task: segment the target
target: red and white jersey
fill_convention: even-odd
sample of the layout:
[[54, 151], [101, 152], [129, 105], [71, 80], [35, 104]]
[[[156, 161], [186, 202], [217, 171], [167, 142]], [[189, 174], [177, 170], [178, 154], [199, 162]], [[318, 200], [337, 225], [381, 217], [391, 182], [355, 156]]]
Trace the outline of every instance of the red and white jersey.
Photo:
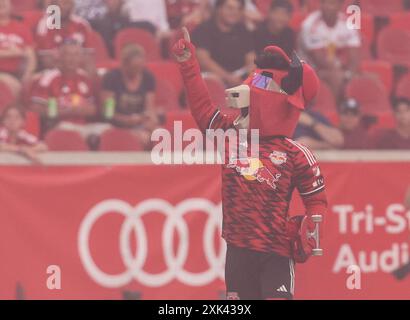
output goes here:
[[223, 228], [223, 237], [229, 244], [262, 252], [274, 252], [280, 255], [290, 257], [291, 253], [290, 238], [288, 232], [289, 207], [293, 192], [297, 190], [305, 203], [308, 215], [326, 213], [326, 201], [324, 196], [325, 182], [319, 165], [313, 153], [307, 148], [290, 139], [283, 137], [271, 137], [266, 139], [262, 137], [259, 144], [259, 154], [257, 158], [252, 158], [248, 152], [248, 157], [240, 158], [226, 154], [226, 160], [222, 170]]
[[64, 75], [59, 69], [53, 69], [51, 70], [46, 70], [39, 78], [33, 88], [32, 97], [40, 99], [47, 99], [51, 97], [59, 99], [76, 95], [86, 99], [93, 98], [94, 94], [93, 82], [86, 72], [80, 69], [73, 75]]
[[48, 16], [44, 16], [39, 22], [36, 29], [36, 35], [35, 37], [38, 49], [41, 50], [49, 50], [57, 48], [67, 40], [73, 40], [75, 41], [84, 47], [88, 47], [89, 43], [89, 37], [91, 28], [88, 22], [80, 17], [75, 15], [71, 15], [69, 22], [60, 29], [51, 29], [47, 26]]
[[361, 46], [361, 38], [359, 32], [356, 30], [348, 28], [345, 15], [340, 12], [338, 20], [334, 27], [329, 27], [323, 19], [321, 11], [319, 10], [311, 13], [304, 21], [302, 25], [302, 31], [301, 38], [303, 42], [304, 49], [309, 51], [328, 48], [332, 46], [336, 49], [351, 48], [356, 48]]
[[[0, 49], [5, 50], [15, 47], [22, 49], [33, 47], [33, 40], [32, 35], [29, 29], [22, 23], [11, 19], [7, 25], [0, 26]], [[23, 62], [23, 58], [18, 57], [14, 58], [4, 58], [0, 59], [0, 72], [9, 72], [13, 73], [19, 71]]]
[[[31, 93], [31, 100], [35, 103], [47, 104], [48, 98], [56, 98], [59, 106], [68, 105], [75, 106], [79, 101], [81, 99], [93, 100], [95, 96], [95, 90], [92, 79], [88, 75], [87, 73], [80, 69], [73, 75], [63, 75], [60, 70], [56, 69], [52, 70], [48, 70], [44, 72], [33, 86]], [[75, 119], [77, 123], [80, 119]]]
[[[229, 145], [225, 147], [225, 160], [222, 170], [223, 233], [223, 237], [229, 244], [262, 252], [274, 252], [280, 255], [291, 257], [291, 243], [288, 232], [289, 205], [295, 188], [299, 193], [305, 206], [307, 215], [319, 214], [324, 215], [327, 209], [327, 203], [325, 193], [325, 182], [319, 165], [313, 153], [306, 147], [284, 136], [275, 137], [260, 137], [259, 146], [259, 153], [256, 158], [251, 155], [252, 146], [248, 143], [246, 156], [239, 156], [236, 151], [240, 145], [236, 145], [232, 150]], [[187, 93], [188, 102], [193, 116], [201, 129], [228, 129], [233, 128], [233, 118], [222, 113], [214, 105], [211, 100], [206, 86], [201, 76], [199, 65], [195, 58], [180, 64]]]
[[19, 131], [14, 139], [11, 136], [9, 131], [5, 128], [0, 128], [0, 144], [3, 143], [13, 144], [25, 146], [31, 146], [35, 145], [39, 142], [37, 137], [29, 133], [24, 130]]

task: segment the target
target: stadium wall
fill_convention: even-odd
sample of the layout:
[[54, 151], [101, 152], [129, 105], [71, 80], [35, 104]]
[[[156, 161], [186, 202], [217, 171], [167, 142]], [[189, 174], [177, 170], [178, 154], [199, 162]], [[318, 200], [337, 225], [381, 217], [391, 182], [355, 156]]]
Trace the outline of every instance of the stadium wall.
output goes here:
[[[155, 166], [150, 164], [150, 155], [145, 153], [125, 154], [51, 153], [42, 155], [44, 166], [28, 166], [24, 160], [13, 155], [3, 154], [0, 160], [0, 255], [2, 259], [0, 266], [0, 299], [121, 299], [131, 292], [143, 299], [218, 299], [223, 296], [223, 260], [224, 246], [220, 238], [221, 205], [220, 190], [220, 167], [213, 165], [171, 165]], [[329, 210], [322, 227], [324, 256], [311, 259], [308, 264], [296, 266], [296, 299], [303, 299], [382, 299], [410, 299], [409, 277], [399, 282], [392, 276], [392, 272], [409, 261], [410, 212], [403, 205], [404, 196], [410, 181], [410, 152], [324, 152], [318, 154], [325, 175], [329, 202]], [[46, 270], [51, 266], [58, 266], [61, 271], [61, 290], [49, 290], [47, 281], [50, 276]], [[356, 279], [356, 289], [351, 286], [352, 273], [346, 271], [352, 264], [360, 267], [360, 277]], [[296, 195], [290, 211], [293, 215], [303, 213], [299, 199]]]

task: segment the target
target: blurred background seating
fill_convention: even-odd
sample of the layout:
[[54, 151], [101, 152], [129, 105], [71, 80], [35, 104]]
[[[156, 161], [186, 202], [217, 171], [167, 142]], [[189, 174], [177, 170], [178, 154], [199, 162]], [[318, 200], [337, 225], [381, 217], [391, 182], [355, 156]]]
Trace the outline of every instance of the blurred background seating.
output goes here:
[[[279, 45], [288, 51], [297, 50], [302, 57], [315, 66], [322, 80], [322, 86], [315, 102], [309, 109], [322, 115], [337, 127], [339, 123], [339, 107], [345, 99], [354, 98], [361, 106], [361, 112], [374, 118], [374, 127], [395, 127], [396, 123], [391, 101], [394, 97], [410, 97], [410, 14], [408, 0], [348, 0], [341, 2], [337, 0], [227, 0], [223, 1], [205, 0], [158, 0], [150, 2], [122, 0], [100, 1], [49, 0], [45, 1], [29, 0], [24, 1], [10, 0], [4, 2], [0, 19], [0, 45], [14, 59], [11, 65], [8, 58], [0, 58], [0, 111], [17, 102], [24, 106], [26, 117], [26, 129], [31, 133], [52, 143], [50, 149], [55, 149], [54, 135], [73, 140], [73, 146], [80, 146], [78, 136], [55, 133], [47, 115], [53, 106], [48, 99], [43, 100], [43, 111], [32, 107], [32, 97], [38, 95], [39, 81], [46, 81], [51, 68], [60, 68], [63, 62], [58, 52], [59, 46], [69, 43], [76, 43], [83, 48], [79, 63], [82, 74], [93, 83], [92, 103], [96, 110], [87, 116], [86, 122], [115, 125], [109, 115], [121, 109], [121, 104], [132, 96], [140, 107], [134, 110], [142, 117], [156, 120], [149, 125], [139, 124], [146, 136], [156, 127], [168, 127], [173, 119], [181, 118], [191, 127], [192, 119], [187, 116], [187, 108], [182, 79], [178, 67], [170, 53], [173, 44], [181, 35], [180, 26], [187, 25], [199, 50], [199, 58], [212, 101], [225, 112], [235, 112], [226, 108], [224, 89], [242, 82], [251, 69], [254, 53], [269, 44]], [[142, 60], [134, 65], [143, 70], [125, 79], [124, 95], [107, 96], [104, 84], [113, 72], [123, 72], [122, 51], [130, 44], [138, 45], [143, 51]], [[346, 38], [343, 43], [323, 41], [322, 47], [312, 48], [306, 33], [313, 19], [333, 37], [344, 34]], [[45, 8], [53, 3], [62, 7], [63, 31], [44, 30]], [[351, 3], [361, 7], [361, 30], [349, 30], [345, 24], [339, 24]], [[222, 24], [241, 38], [236, 42], [222, 34], [214, 38]], [[221, 41], [238, 47], [221, 48], [224, 57], [218, 56], [218, 50], [208, 41]], [[106, 136], [111, 137], [125, 129], [102, 132], [100, 143], [105, 146]], [[77, 93], [65, 92], [64, 101], [78, 102]], [[325, 67], [316, 61], [318, 56], [333, 62]], [[35, 50], [35, 65], [26, 64], [31, 58], [28, 50]], [[333, 27], [326, 26], [326, 19], [340, 21]], [[149, 86], [139, 78], [143, 73], [149, 78]], [[61, 92], [67, 91], [68, 84], [61, 82]], [[80, 80], [76, 80], [80, 92], [85, 89]], [[19, 51], [14, 52], [16, 44], [13, 39], [19, 40]], [[215, 30], [214, 34], [209, 34], [209, 30]], [[316, 36], [321, 37], [323, 29]], [[323, 51], [319, 56], [315, 51]], [[257, 45], [252, 39], [258, 39]]]

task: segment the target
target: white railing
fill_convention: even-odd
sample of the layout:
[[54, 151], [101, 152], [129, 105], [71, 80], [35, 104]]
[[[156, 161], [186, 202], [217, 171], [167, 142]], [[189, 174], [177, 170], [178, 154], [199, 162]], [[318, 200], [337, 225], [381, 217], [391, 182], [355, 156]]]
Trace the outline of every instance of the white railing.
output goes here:
[[[98, 165], [143, 165], [152, 164], [150, 152], [49, 152], [40, 155], [39, 158], [44, 165], [56, 166], [67, 165]], [[409, 171], [410, 169], [410, 150], [408, 151], [325, 151], [315, 152], [320, 162], [409, 162]], [[0, 165], [29, 165], [32, 163], [20, 155], [8, 153], [0, 153]]]

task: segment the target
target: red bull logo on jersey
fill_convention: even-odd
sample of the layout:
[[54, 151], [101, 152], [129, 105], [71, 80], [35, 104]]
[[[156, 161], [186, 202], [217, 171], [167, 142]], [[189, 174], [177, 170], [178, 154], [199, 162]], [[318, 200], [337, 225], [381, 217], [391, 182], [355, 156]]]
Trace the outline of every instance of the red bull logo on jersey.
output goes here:
[[265, 183], [273, 189], [276, 190], [277, 187], [276, 184], [281, 176], [280, 173], [273, 174], [259, 159], [255, 158], [237, 158], [231, 157], [227, 168], [233, 168], [248, 181], [257, 181], [261, 183]]
[[277, 151], [273, 151], [269, 156], [269, 157], [273, 164], [277, 165], [281, 165], [287, 162], [287, 154], [283, 152]]

